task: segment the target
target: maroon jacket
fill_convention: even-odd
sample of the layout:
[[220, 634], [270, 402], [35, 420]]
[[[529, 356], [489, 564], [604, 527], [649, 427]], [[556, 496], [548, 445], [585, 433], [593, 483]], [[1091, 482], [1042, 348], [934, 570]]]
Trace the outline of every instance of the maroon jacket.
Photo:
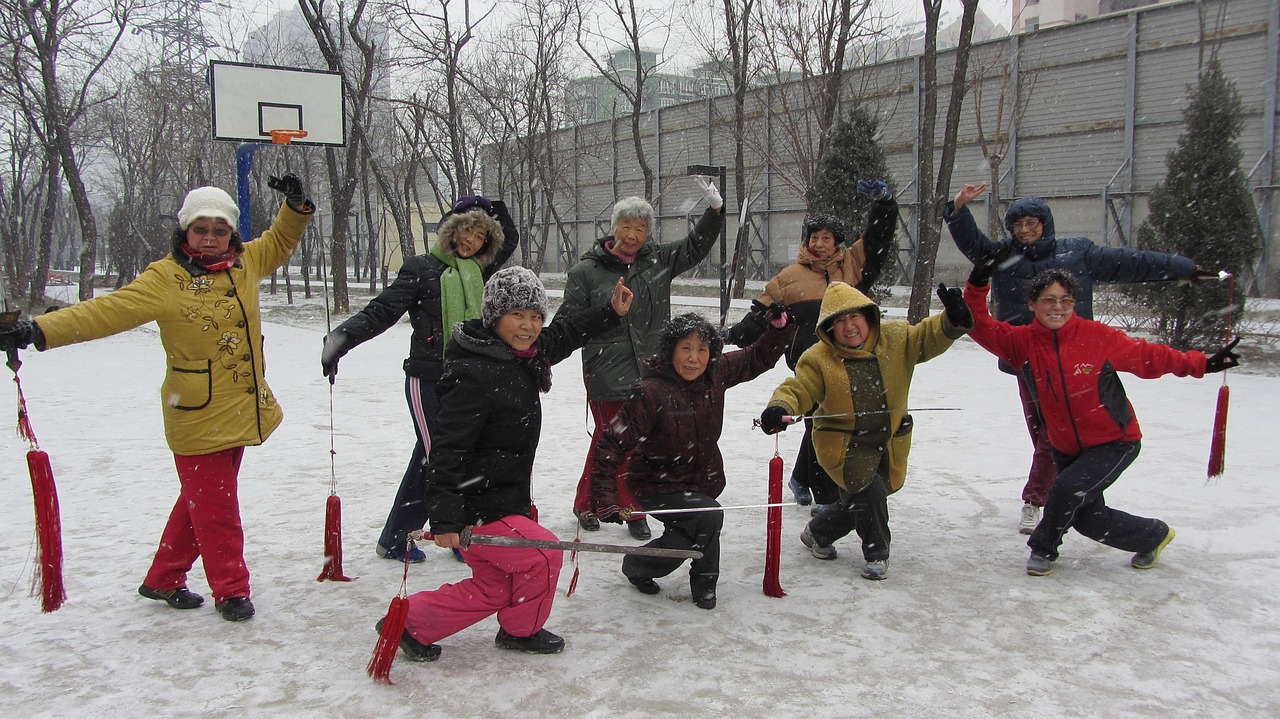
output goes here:
[[1029, 365], [1034, 381], [1034, 390], [1053, 449], [1073, 457], [1089, 448], [1116, 441], [1132, 442], [1141, 439], [1141, 431], [1117, 373], [1128, 372], [1144, 379], [1168, 375], [1203, 377], [1207, 357], [1199, 351], [1184, 352], [1131, 337], [1103, 323], [1073, 315], [1063, 327], [1054, 331], [1034, 320], [1028, 325], [1015, 326], [992, 319], [987, 306], [988, 285], [978, 287], [967, 283], [964, 296], [974, 316], [975, 325], [968, 336], [1016, 369]]
[[784, 330], [770, 329], [750, 347], [720, 355], [696, 381], [686, 381], [676, 373], [670, 357], [648, 357], [641, 379], [633, 385], [627, 401], [597, 443], [591, 480], [592, 508], [607, 515], [617, 504], [616, 470], [628, 451], [633, 451], [625, 479], [632, 493], [639, 499], [689, 491], [718, 498], [726, 484], [718, 442], [722, 429], [726, 389], [750, 380], [772, 368], [783, 353], [794, 332], [794, 322]]

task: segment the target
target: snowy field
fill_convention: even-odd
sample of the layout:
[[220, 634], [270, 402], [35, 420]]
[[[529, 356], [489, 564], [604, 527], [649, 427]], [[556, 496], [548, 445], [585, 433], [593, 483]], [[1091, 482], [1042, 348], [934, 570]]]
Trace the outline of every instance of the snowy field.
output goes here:
[[[1274, 717], [1280, 715], [1280, 536], [1274, 424], [1280, 377], [1233, 371], [1226, 475], [1206, 484], [1205, 467], [1219, 379], [1125, 380], [1145, 434], [1143, 454], [1107, 496], [1111, 505], [1166, 520], [1179, 531], [1158, 569], [1141, 573], [1128, 567], [1129, 556], [1071, 534], [1052, 577], [1033, 578], [1022, 569], [1029, 550], [1016, 530], [1029, 447], [1012, 378], [999, 373], [991, 357], [967, 339], [916, 372], [912, 407], [959, 407], [961, 411], [919, 412], [906, 488], [891, 497], [892, 561], [887, 582], [864, 581], [856, 539], [841, 540], [837, 561], [814, 560], [797, 539], [809, 509], [785, 508], [781, 599], [763, 596], [764, 512], [750, 510], [727, 513], [718, 608], [709, 612], [693, 607], [683, 570], [663, 580], [659, 596], [640, 595], [621, 576], [617, 555], [582, 555], [578, 591], [565, 598], [571, 572], [567, 566], [548, 628], [567, 638], [563, 655], [533, 656], [497, 650], [493, 618], [443, 641], [444, 657], [428, 665], [396, 660], [392, 686], [375, 685], [364, 672], [376, 638], [373, 627], [400, 585], [401, 565], [375, 557], [373, 548], [413, 444], [401, 369], [410, 330], [405, 322], [344, 358], [333, 397], [338, 491], [343, 501], [345, 568], [354, 583], [320, 583], [323, 512], [330, 475], [330, 395], [317, 363], [325, 323], [321, 304], [277, 309], [266, 326], [268, 378], [287, 416], [267, 445], [248, 449], [241, 475], [241, 499], [257, 617], [240, 625], [225, 622], [211, 605], [183, 613], [136, 595], [178, 487], [163, 435], [157, 397], [164, 357], [153, 326], [45, 354], [26, 353], [22, 374], [35, 430], [52, 460], [62, 504], [67, 604], [48, 616], [31, 597], [33, 515], [22, 443], [6, 430], [0, 448], [7, 477], [0, 491], [0, 717], [419, 717]], [[545, 525], [567, 540], [576, 534], [570, 506], [589, 438], [577, 356], [556, 366], [536, 471], [535, 494]], [[750, 426], [787, 368], [731, 391], [723, 448], [730, 480], [723, 504], [762, 503], [775, 442]], [[428, 561], [410, 569], [409, 591], [427, 590], [468, 575], [445, 551], [428, 548]], [[793, 429], [779, 437], [788, 473], [801, 433]], [[620, 526], [608, 525], [589, 540], [633, 543]], [[209, 595], [200, 566], [190, 576], [191, 589]]]

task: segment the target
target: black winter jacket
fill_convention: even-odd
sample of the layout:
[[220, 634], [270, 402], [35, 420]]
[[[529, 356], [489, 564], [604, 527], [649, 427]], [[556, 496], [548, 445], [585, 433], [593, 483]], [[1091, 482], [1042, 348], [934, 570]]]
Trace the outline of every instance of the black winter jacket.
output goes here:
[[426, 495], [432, 533], [457, 533], [465, 526], [493, 521], [509, 515], [531, 516], [531, 475], [542, 422], [540, 394], [550, 388], [551, 366], [572, 354], [590, 338], [619, 325], [620, 318], [609, 305], [574, 313], [559, 312], [536, 341], [537, 355], [529, 359], [516, 358], [508, 346], [476, 319], [459, 324], [448, 346], [444, 373], [437, 386], [440, 428], [433, 441], [426, 479]]
[[[413, 330], [408, 358], [404, 362], [404, 370], [407, 375], [430, 381], [438, 381], [444, 364], [442, 350], [448, 329], [443, 327], [440, 278], [448, 266], [430, 252], [407, 258], [393, 282], [388, 286], [363, 309], [346, 320], [334, 331], [344, 333], [342, 354], [389, 329], [408, 311]], [[493, 201], [494, 213], [503, 230], [503, 241], [500, 247], [486, 247], [473, 258], [480, 265], [485, 281], [501, 267], [515, 252], [519, 242], [519, 232], [502, 201]], [[441, 237], [437, 245], [444, 248], [452, 247], [447, 238]]]

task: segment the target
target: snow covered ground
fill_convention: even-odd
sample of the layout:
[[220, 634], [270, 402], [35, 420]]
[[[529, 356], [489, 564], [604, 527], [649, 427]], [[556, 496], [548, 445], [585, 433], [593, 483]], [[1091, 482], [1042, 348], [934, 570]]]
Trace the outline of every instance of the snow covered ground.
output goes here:
[[[1022, 570], [1028, 550], [1016, 527], [1029, 448], [1012, 379], [998, 372], [991, 357], [967, 339], [916, 372], [912, 407], [960, 407], [962, 411], [918, 412], [908, 485], [890, 500], [894, 540], [889, 580], [875, 583], [859, 579], [860, 553], [854, 539], [840, 541], [837, 561], [814, 560], [797, 540], [809, 510], [786, 508], [782, 568], [783, 599], [763, 596], [764, 513], [752, 509], [727, 515], [718, 608], [709, 612], [692, 606], [683, 571], [665, 579], [659, 596], [639, 595], [621, 576], [617, 555], [583, 555], [577, 593], [567, 598], [568, 568], [548, 627], [568, 640], [561, 656], [530, 656], [495, 649], [493, 618], [447, 640], [436, 664], [395, 663], [391, 687], [374, 684], [365, 674], [378, 620], [400, 585], [401, 565], [375, 557], [372, 550], [411, 449], [412, 430], [404, 404], [402, 370], [410, 327], [403, 323], [344, 358], [333, 397], [338, 490], [343, 502], [345, 566], [354, 583], [317, 583], [330, 464], [329, 390], [317, 366], [325, 318], [320, 304], [280, 309], [266, 327], [269, 381], [286, 411], [285, 423], [265, 446], [248, 449], [240, 482], [257, 617], [239, 625], [221, 620], [210, 605], [183, 613], [135, 594], [178, 489], [157, 406], [164, 357], [153, 327], [43, 354], [26, 353], [22, 374], [36, 433], [52, 459], [62, 504], [68, 604], [47, 616], [27, 593], [32, 567], [32, 509], [22, 441], [1, 432], [0, 560], [0, 717], [128, 716], [293, 717], [525, 716], [694, 717], [1119, 717], [1268, 717], [1280, 715], [1280, 565], [1274, 420], [1280, 377], [1233, 372], [1226, 476], [1204, 481], [1218, 379], [1125, 380], [1146, 436], [1143, 454], [1107, 497], [1114, 506], [1166, 520], [1179, 531], [1159, 568], [1143, 573], [1128, 568], [1129, 556], [1072, 534], [1052, 577], [1030, 578]], [[563, 539], [575, 536], [570, 504], [589, 438], [577, 356], [556, 366], [537, 466], [535, 493], [545, 524]], [[750, 426], [787, 368], [732, 391], [722, 448], [731, 477], [724, 504], [762, 503], [774, 441]], [[428, 548], [428, 562], [410, 568], [410, 592], [458, 580], [468, 574], [443, 551]], [[788, 472], [801, 434], [793, 429], [779, 437]], [[608, 524], [590, 540], [632, 543], [622, 528]], [[201, 568], [195, 568], [189, 586], [208, 595]]]

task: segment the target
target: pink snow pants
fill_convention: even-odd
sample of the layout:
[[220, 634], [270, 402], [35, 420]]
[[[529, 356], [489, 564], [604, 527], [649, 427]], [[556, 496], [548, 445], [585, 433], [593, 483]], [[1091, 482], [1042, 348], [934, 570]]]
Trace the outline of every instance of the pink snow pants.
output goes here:
[[249, 573], [243, 557], [244, 537], [238, 504], [237, 478], [244, 448], [237, 447], [206, 455], [173, 455], [182, 490], [172, 510], [145, 582], [148, 587], [162, 592], [186, 585], [187, 574], [198, 557], [202, 558], [206, 576], [216, 602], [235, 597], [250, 596]]
[[[498, 547], [474, 544], [464, 551], [464, 556], [473, 573], [472, 577], [455, 584], [445, 584], [436, 590], [419, 592], [408, 597], [409, 609], [406, 627], [414, 638], [426, 644], [435, 643], [496, 613], [499, 625], [514, 637], [528, 637], [542, 629], [551, 611], [563, 559], [562, 551], [530, 548]], [[555, 535], [529, 518], [518, 515], [510, 515], [500, 520], [475, 526], [473, 534], [556, 540]]]

